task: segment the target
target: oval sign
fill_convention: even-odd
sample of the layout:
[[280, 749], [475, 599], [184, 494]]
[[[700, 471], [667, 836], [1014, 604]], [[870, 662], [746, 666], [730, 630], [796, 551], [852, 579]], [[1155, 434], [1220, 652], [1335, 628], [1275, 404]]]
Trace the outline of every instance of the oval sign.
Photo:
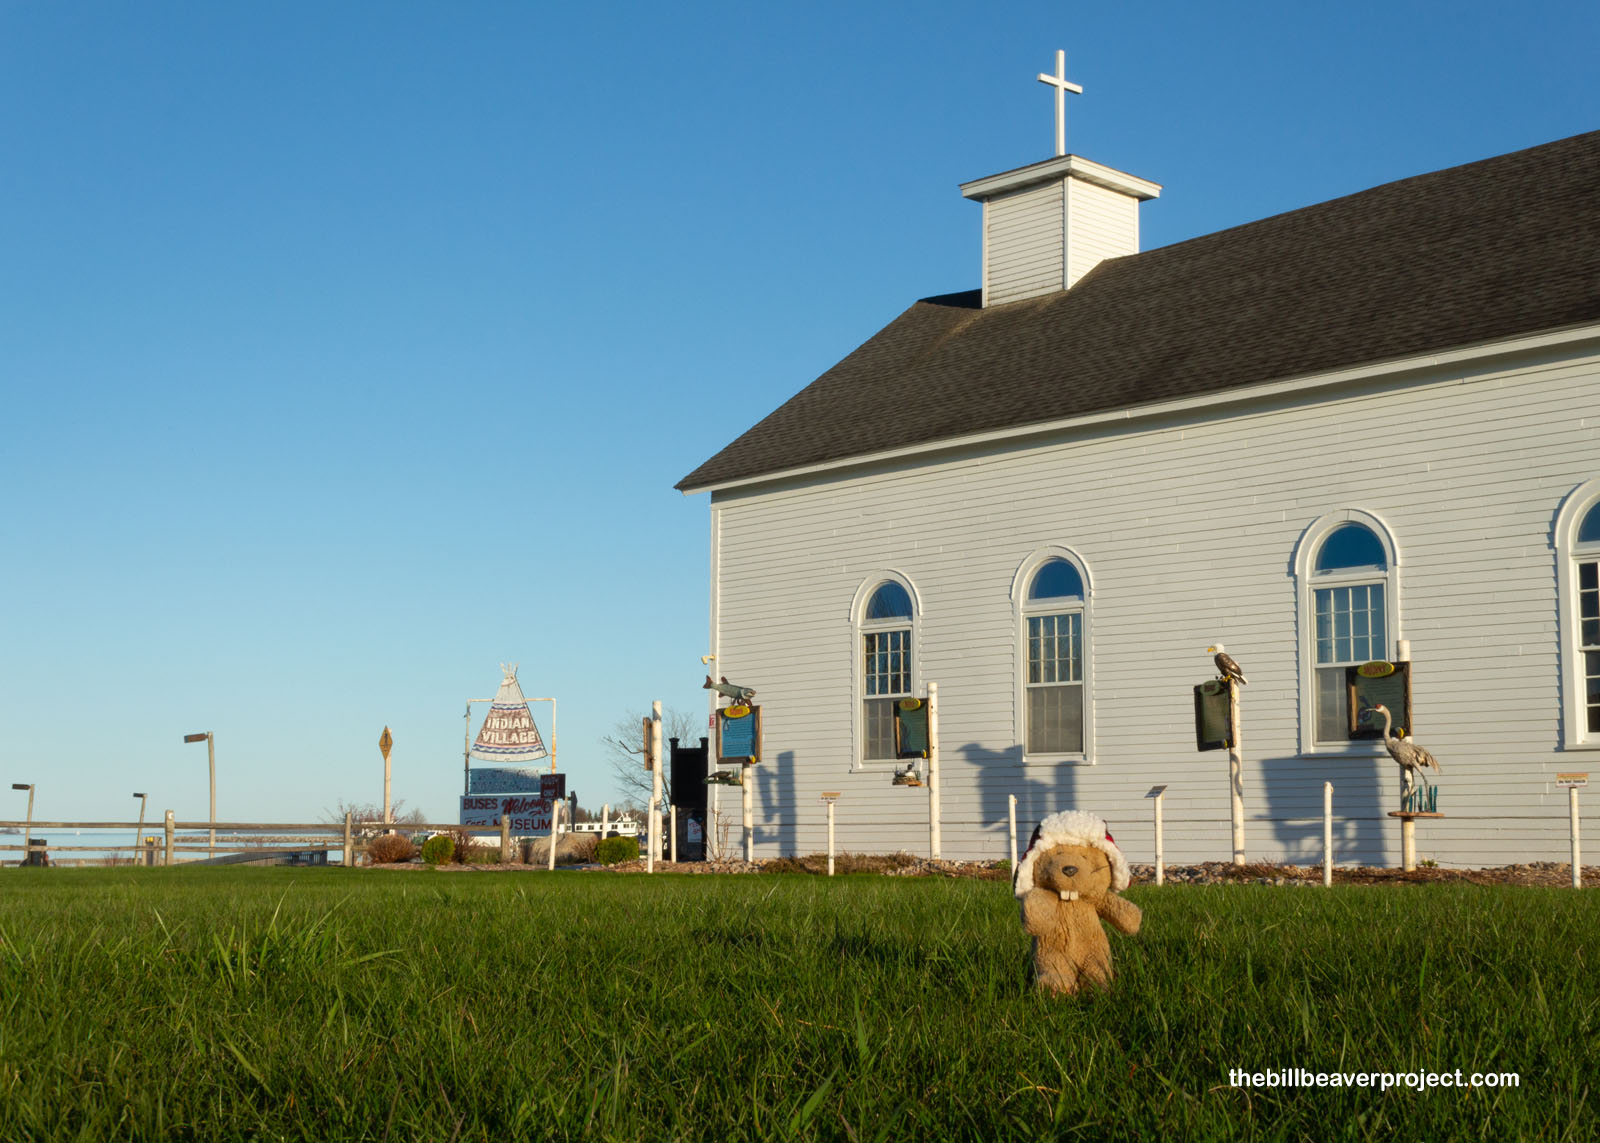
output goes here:
[[730, 719], [737, 719], [747, 716], [750, 712], [750, 707], [743, 705], [733, 705], [723, 708], [722, 713], [723, 717]]
[[1384, 661], [1374, 661], [1360, 665], [1357, 669], [1357, 675], [1368, 678], [1380, 678], [1388, 676], [1394, 673], [1396, 669], [1394, 664]]
[[914, 698], [907, 698], [899, 700], [899, 709], [906, 711], [912, 711], [920, 708], [922, 704], [922, 700]]

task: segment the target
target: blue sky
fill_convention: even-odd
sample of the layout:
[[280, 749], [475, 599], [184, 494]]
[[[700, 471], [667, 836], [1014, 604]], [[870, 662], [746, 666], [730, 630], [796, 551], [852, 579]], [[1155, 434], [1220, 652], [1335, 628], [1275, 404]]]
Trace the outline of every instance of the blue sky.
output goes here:
[[1068, 50], [1069, 150], [1164, 185], [1142, 214], [1143, 244], [1152, 248], [1400, 178], [1600, 128], [1593, 59], [1600, 7], [1576, 3], [1408, 3], [881, 4], [147, 3], [0, 0], [0, 796], [0, 819], [23, 813], [11, 781], [37, 782], [37, 817], [116, 820], [134, 814], [133, 789], [188, 819], [206, 815], [205, 753], [182, 734], [216, 731], [219, 817], [290, 820], [381, 797], [380, 730], [393, 727], [396, 794], [437, 820], [455, 815], [465, 699], [493, 695], [502, 661], [519, 661], [525, 692], [559, 697], [560, 764], [587, 805], [614, 797], [598, 740], [651, 699], [703, 711], [699, 656], [707, 651], [707, 502], [671, 485], [917, 299], [978, 284], [978, 211], [956, 184], [1050, 156], [1053, 96], [1033, 78]]

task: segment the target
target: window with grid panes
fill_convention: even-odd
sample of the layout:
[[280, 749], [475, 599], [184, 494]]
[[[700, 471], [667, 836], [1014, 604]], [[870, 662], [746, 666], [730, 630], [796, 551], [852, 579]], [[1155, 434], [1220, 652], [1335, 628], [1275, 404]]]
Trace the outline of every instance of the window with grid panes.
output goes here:
[[1084, 696], [1083, 581], [1076, 568], [1063, 559], [1050, 559], [1041, 565], [1030, 581], [1024, 604], [1026, 737], [1027, 754], [1074, 753], [1084, 751]]
[[1577, 599], [1579, 692], [1585, 731], [1590, 738], [1600, 737], [1600, 503], [1589, 508], [1578, 528], [1575, 553]]
[[1348, 702], [1345, 680], [1345, 667], [1386, 658], [1390, 643], [1388, 613], [1388, 561], [1384, 546], [1372, 531], [1358, 523], [1345, 523], [1328, 534], [1317, 549], [1313, 570], [1313, 635], [1315, 643], [1315, 740], [1319, 745], [1348, 742]]
[[863, 657], [863, 732], [862, 747], [864, 760], [891, 760], [895, 758], [893, 703], [912, 693], [912, 601], [903, 585], [888, 580], [879, 586], [869, 599], [861, 625], [861, 645]]

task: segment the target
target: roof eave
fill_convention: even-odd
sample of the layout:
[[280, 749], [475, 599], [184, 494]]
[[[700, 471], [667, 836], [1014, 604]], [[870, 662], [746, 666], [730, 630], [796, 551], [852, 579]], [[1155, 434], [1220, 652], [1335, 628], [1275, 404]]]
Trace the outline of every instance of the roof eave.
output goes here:
[[1600, 322], [1586, 322], [1578, 325], [1327, 371], [1182, 398], [1114, 408], [1081, 415], [918, 443], [913, 445], [724, 480], [693, 484], [681, 483], [676, 486], [685, 495], [720, 492], [797, 479], [933, 453], [1071, 431], [1081, 428], [1215, 407], [1268, 397], [1334, 387], [1356, 381], [1393, 377], [1420, 370], [1577, 345], [1589, 340], [1600, 343]]

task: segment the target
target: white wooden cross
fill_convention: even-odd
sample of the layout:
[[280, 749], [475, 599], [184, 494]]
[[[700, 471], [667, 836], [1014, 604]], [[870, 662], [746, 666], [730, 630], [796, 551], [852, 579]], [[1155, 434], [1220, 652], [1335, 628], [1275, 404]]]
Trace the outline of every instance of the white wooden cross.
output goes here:
[[1038, 80], [1055, 88], [1055, 104], [1056, 156], [1063, 156], [1067, 153], [1065, 143], [1065, 94], [1069, 91], [1079, 94], [1083, 93], [1083, 86], [1067, 81], [1065, 74], [1065, 50], [1058, 50], [1056, 54], [1056, 71], [1054, 75], [1043, 73], [1038, 74]]

